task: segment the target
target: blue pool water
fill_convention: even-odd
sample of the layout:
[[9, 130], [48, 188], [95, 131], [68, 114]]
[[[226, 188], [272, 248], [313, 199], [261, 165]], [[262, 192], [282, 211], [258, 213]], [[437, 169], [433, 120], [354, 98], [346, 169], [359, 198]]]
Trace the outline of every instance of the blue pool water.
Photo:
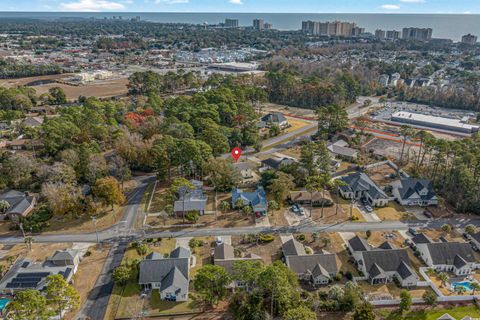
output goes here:
[[4, 298], [0, 298], [0, 312], [4, 310], [6, 306], [9, 302], [11, 300]]
[[467, 291], [471, 291], [473, 290], [471, 286], [471, 282], [469, 281], [465, 281], [461, 282], [456, 282], [452, 283], [452, 287], [454, 290], [457, 286], [461, 286], [464, 287]]

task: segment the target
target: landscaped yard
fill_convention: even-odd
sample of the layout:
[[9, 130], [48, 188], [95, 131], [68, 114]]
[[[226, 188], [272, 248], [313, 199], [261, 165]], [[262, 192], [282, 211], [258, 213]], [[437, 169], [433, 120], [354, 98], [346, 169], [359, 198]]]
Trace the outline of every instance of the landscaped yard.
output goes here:
[[383, 309], [379, 309], [377, 312], [381, 319], [388, 320], [435, 320], [446, 313], [453, 317], [457, 320], [460, 320], [466, 316], [469, 316], [473, 318], [480, 318], [480, 310], [474, 305], [469, 305], [467, 306], [463, 306], [448, 308], [439, 307], [437, 306], [434, 310], [430, 309], [412, 311], [403, 315], [403, 316], [396, 312], [392, 312], [389, 310]]

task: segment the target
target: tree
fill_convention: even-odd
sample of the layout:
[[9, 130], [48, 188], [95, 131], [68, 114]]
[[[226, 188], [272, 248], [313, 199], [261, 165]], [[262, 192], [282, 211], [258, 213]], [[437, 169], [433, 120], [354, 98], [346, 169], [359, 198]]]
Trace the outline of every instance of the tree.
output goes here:
[[480, 284], [477, 282], [470, 282], [470, 286], [472, 289], [472, 295], [476, 295], [475, 294], [479, 289], [480, 291]]
[[[330, 185], [330, 175], [327, 173], [321, 173], [323, 174], [311, 176], [307, 178], [307, 182], [306, 186], [305, 186], [308, 192], [312, 195], [313, 192], [322, 192], [321, 218], [325, 217], [324, 216], [324, 203], [323, 199], [325, 199], [325, 191], [326, 187]], [[311, 201], [311, 206], [313, 206], [312, 202]], [[313, 196], [310, 197], [313, 198]]]
[[402, 290], [400, 294], [400, 300], [399, 309], [401, 313], [402, 313], [409, 310], [411, 306], [412, 302], [412, 298], [410, 293], [406, 290]]
[[452, 228], [450, 224], [443, 224], [441, 227], [442, 231], [445, 233], [450, 233], [452, 230]]
[[476, 227], [472, 224], [470, 224], [465, 227], [465, 232], [471, 235], [475, 233], [476, 231]]
[[249, 215], [253, 212], [253, 210], [251, 206], [249, 205], [247, 205], [243, 207], [242, 210], [244, 214], [248, 216]]
[[53, 214], [61, 216], [70, 213], [76, 213], [79, 208], [81, 197], [81, 191], [79, 187], [73, 184], [66, 183], [60, 182], [47, 182], [42, 185], [41, 192], [42, 196], [46, 199], [49, 207]]
[[199, 218], [199, 214], [198, 211], [189, 211], [185, 216], [186, 220], [192, 222], [196, 223], [197, 222]]
[[[340, 206], [340, 200], [339, 202], [340, 192], [340, 187], [348, 185], [347, 184], [347, 183], [340, 179], [333, 179], [335, 180], [331, 181], [331, 187], [335, 189], [337, 200], [335, 206], [336, 206], [335, 213], [337, 216], [338, 214], [338, 210]], [[351, 216], [350, 218], [352, 218]]]
[[214, 187], [218, 191], [231, 191], [239, 182], [240, 178], [237, 171], [230, 160], [219, 159], [211, 158], [204, 166], [203, 170], [205, 175], [208, 176], [209, 180]]
[[353, 320], [374, 320], [375, 316], [372, 305], [366, 301], [356, 306], [355, 309], [354, 313], [352, 317]]
[[96, 197], [106, 205], [111, 205], [112, 211], [115, 205], [120, 205], [124, 203], [126, 199], [117, 180], [113, 177], [106, 177], [97, 180], [93, 188], [93, 193], [95, 197]]
[[131, 271], [132, 271], [130, 267], [126, 265], [120, 265], [119, 267], [115, 268], [112, 274], [112, 278], [114, 282], [119, 283], [123, 285], [131, 278]]
[[292, 176], [283, 172], [277, 172], [276, 178], [272, 180], [271, 184], [268, 186], [268, 190], [273, 194], [274, 199], [277, 203], [281, 203], [285, 200], [287, 196], [289, 191], [295, 187]]
[[331, 242], [331, 238], [327, 237], [323, 237], [322, 240], [322, 244], [323, 242], [324, 247], [328, 247], [328, 246]]
[[13, 300], [8, 304], [6, 308], [9, 319], [16, 320], [46, 320], [50, 318], [53, 314], [47, 307], [47, 300], [44, 295], [42, 295], [40, 291], [30, 289], [17, 292]]
[[269, 202], [268, 200], [268, 206], [269, 210], [275, 211], [280, 209], [280, 204], [274, 200], [270, 200]]
[[232, 267], [232, 278], [237, 281], [239, 281], [246, 284], [247, 287], [252, 287], [259, 277], [265, 268], [265, 266], [262, 261], [256, 260], [239, 260], [233, 262]]
[[449, 277], [447, 273], [443, 272], [442, 271], [439, 275], [438, 273], [438, 277], [441, 282], [441, 286], [444, 287], [449, 280]]
[[197, 291], [202, 298], [204, 302], [212, 306], [216, 305], [218, 302], [226, 297], [227, 290], [227, 286], [231, 281], [230, 277], [223, 267], [215, 265], [203, 265], [198, 271], [193, 282], [195, 290]]
[[63, 317], [62, 315], [64, 311], [73, 310], [79, 307], [80, 303], [80, 297], [78, 292], [73, 286], [69, 285], [65, 279], [61, 275], [57, 274], [55, 275], [51, 275], [47, 277], [47, 284], [45, 292], [48, 304], [52, 307], [56, 314], [57, 314], [61, 320]]
[[316, 113], [318, 121], [318, 135], [323, 138], [328, 138], [329, 136], [346, 128], [348, 124], [348, 115], [344, 106], [337, 104], [331, 104], [326, 106], [317, 108]]
[[135, 248], [137, 252], [140, 256], [145, 256], [148, 252], [148, 247], [147, 245], [143, 243], [139, 243], [137, 247], [136, 245], [136, 248]]
[[434, 292], [430, 291], [425, 291], [425, 292], [422, 296], [423, 299], [427, 305], [432, 306], [436, 305], [437, 303], [437, 296]]
[[456, 293], [459, 295], [461, 295], [465, 294], [466, 290], [467, 289], [463, 286], [457, 285], [456, 287], [455, 285], [455, 289], [454, 287]]
[[32, 245], [35, 240], [32, 236], [28, 236], [24, 238], [24, 242], [29, 250], [31, 251], [32, 249]]
[[310, 309], [304, 306], [298, 306], [300, 307], [293, 308], [288, 310], [284, 313], [283, 318], [285, 320], [316, 320], [317, 318], [316, 314]]
[[225, 213], [229, 211], [231, 208], [231, 204], [227, 201], [222, 201], [220, 204], [220, 210]]
[[10, 206], [10, 204], [5, 200], [0, 200], [0, 211], [1, 213], [5, 213], [8, 209]]
[[66, 95], [64, 91], [61, 87], [53, 87], [49, 89], [49, 93], [52, 99], [52, 101], [50, 101], [50, 103], [58, 105], [65, 104], [67, 103]]
[[400, 157], [400, 162], [404, 161], [403, 160], [404, 151], [407, 140], [407, 139], [413, 135], [414, 131], [412, 128], [412, 127], [406, 125], [402, 125], [400, 129], [403, 138], [402, 143], [402, 147]]

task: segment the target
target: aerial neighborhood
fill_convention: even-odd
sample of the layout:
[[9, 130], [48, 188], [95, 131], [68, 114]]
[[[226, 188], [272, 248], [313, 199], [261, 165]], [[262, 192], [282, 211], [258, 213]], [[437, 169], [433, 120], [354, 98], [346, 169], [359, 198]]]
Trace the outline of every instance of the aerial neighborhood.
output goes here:
[[[277, 27], [260, 16], [246, 24], [231, 13], [223, 21], [166, 23], [146, 20], [144, 14], [83, 14], [0, 18], [0, 273], [0, 319], [226, 319], [243, 320], [386, 319], [480, 319], [480, 113], [480, 47], [471, 33], [447, 40], [438, 28], [405, 26], [402, 30], [381, 30], [346, 21], [297, 21], [297, 29]], [[111, 5], [110, 1], [78, 1], [92, 11], [91, 4]], [[175, 4], [179, 1], [146, 1], [158, 5]], [[131, 2], [119, 1], [120, 10]], [[420, 1], [400, 1], [402, 6]]]

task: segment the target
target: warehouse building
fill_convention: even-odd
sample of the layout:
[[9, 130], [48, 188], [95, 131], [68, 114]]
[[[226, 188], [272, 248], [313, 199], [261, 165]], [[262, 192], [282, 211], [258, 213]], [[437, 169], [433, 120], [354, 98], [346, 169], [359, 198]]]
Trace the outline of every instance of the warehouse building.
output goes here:
[[467, 119], [456, 119], [434, 116], [407, 112], [401, 111], [394, 113], [391, 117], [391, 121], [405, 123], [427, 127], [459, 132], [472, 134], [479, 131], [480, 127], [479, 126], [466, 123]]

